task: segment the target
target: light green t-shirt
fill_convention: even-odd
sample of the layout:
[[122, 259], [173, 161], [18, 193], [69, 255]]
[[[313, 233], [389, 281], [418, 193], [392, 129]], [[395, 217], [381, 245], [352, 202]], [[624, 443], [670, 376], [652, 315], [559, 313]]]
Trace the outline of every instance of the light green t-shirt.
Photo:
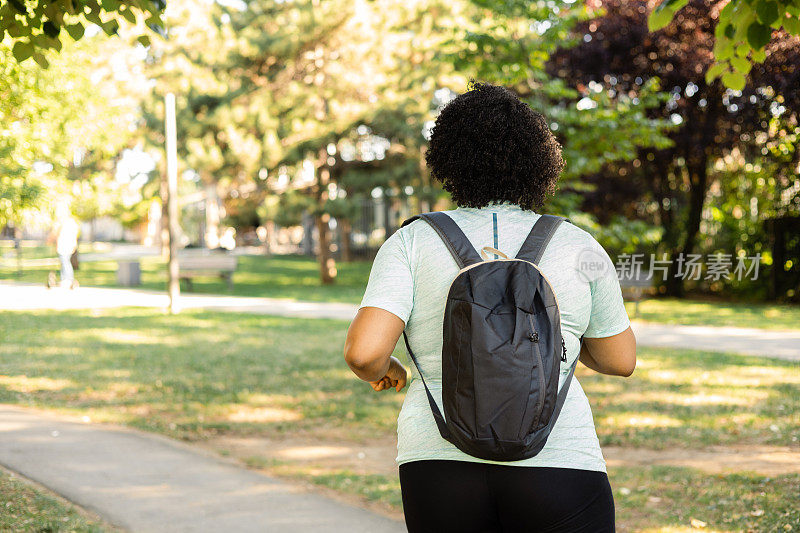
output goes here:
[[[448, 290], [459, 269], [440, 237], [425, 221], [418, 220], [393, 234], [381, 247], [375, 259], [361, 307], [378, 307], [395, 314], [405, 322], [409, 341], [435, 399], [441, 408], [441, 371], [442, 325]], [[614, 266], [607, 254], [591, 235], [570, 223], [563, 223], [558, 228], [538, 265], [550, 283], [559, 304], [562, 331], [567, 349], [567, 361], [560, 364], [562, 385], [571, 364], [579, 356], [580, 336], [599, 338], [616, 335], [629, 327], [629, 320], [624, 307], [619, 283]], [[601, 471], [606, 470], [587, 397], [577, 379], [573, 379], [565, 404], [543, 450], [534, 457], [519, 461], [500, 463], [508, 465], [554, 467]], [[442, 438], [437, 430], [422, 384], [413, 368], [413, 376], [398, 419], [398, 463], [429, 459], [492, 462], [470, 456]], [[448, 212], [477, 250], [485, 246], [496, 247], [510, 257], [515, 256], [539, 215], [507, 203], [478, 209], [460, 208]], [[493, 213], [497, 218], [497, 244], [495, 240]]]

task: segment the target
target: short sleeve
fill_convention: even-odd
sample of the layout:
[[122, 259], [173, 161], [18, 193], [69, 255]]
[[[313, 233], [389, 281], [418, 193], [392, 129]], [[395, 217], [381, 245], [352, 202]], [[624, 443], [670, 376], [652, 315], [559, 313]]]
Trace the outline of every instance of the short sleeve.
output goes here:
[[359, 307], [376, 307], [391, 312], [407, 323], [413, 306], [413, 278], [407, 249], [401, 231], [397, 231], [385, 241], [379, 250], [373, 263], [365, 293]]
[[613, 336], [623, 332], [630, 326], [630, 320], [625, 309], [619, 280], [613, 263], [605, 250], [595, 241], [594, 253], [606, 263], [600, 274], [590, 281], [591, 298], [592, 302], [590, 319], [584, 336], [590, 338], [600, 338]]

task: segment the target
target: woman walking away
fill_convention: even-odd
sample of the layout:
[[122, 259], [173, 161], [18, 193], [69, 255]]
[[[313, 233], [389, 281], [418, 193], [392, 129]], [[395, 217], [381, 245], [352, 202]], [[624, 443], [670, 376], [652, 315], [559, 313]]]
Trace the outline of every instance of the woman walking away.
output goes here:
[[377, 254], [361, 306], [347, 333], [344, 358], [355, 374], [378, 391], [404, 389], [407, 369], [391, 354], [404, 329], [415, 373], [398, 418], [398, 464], [405, 518], [409, 532], [614, 532], [614, 502], [588, 400], [573, 372], [577, 360], [598, 373], [629, 377], [635, 368], [635, 344], [615, 270], [608, 255], [592, 236], [565, 220], [535, 212], [554, 191], [564, 165], [560, 147], [543, 117], [503, 87], [476, 83], [441, 110], [433, 129], [425, 162], [459, 208], [417, 217], [388, 238]]

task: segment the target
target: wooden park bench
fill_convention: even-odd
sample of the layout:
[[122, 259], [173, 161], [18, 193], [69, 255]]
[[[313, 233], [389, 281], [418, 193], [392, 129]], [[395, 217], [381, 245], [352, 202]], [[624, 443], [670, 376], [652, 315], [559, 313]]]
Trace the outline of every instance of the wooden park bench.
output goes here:
[[199, 276], [217, 276], [226, 280], [229, 289], [233, 289], [233, 276], [238, 264], [238, 260], [236, 256], [218, 253], [212, 254], [178, 254], [179, 272], [179, 279], [185, 280], [187, 285], [187, 290], [192, 291], [192, 278]]

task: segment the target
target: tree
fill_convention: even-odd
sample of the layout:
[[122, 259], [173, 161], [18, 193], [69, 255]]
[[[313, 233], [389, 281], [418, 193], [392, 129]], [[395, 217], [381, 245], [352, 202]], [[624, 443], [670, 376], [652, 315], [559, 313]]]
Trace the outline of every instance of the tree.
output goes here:
[[[73, 195], [82, 199], [85, 188], [72, 189], [76, 182], [105, 181], [113, 175], [113, 160], [117, 152], [130, 141], [131, 131], [125, 127], [135, 115], [136, 101], [126, 90], [134, 90], [137, 80], [131, 50], [119, 41], [117, 47], [99, 35], [66, 45], [47, 70], [33, 63], [18, 63], [7, 43], [0, 43], [0, 227], [10, 222], [19, 224], [23, 215], [30, 210], [47, 210], [49, 202], [59, 195]], [[118, 80], [108, 58], [114, 55], [116, 67], [128, 66], [125, 80]]]
[[591, 15], [584, 5], [570, 2], [539, 2], [491, 0], [473, 0], [476, 9], [470, 13], [462, 35], [453, 42], [462, 43], [449, 51], [456, 68], [472, 74], [479, 79], [503, 84], [512, 88], [535, 109], [541, 112], [550, 120], [553, 131], [561, 143], [566, 164], [561, 187], [566, 190], [553, 200], [553, 209], [589, 227], [593, 222], [579, 212], [580, 195], [592, 187], [582, 179], [611, 162], [631, 160], [641, 147], [663, 148], [671, 143], [662, 133], [671, 126], [666, 119], [649, 116], [649, 110], [660, 105], [665, 99], [657, 79], [649, 80], [635, 97], [623, 91], [603, 91], [601, 84], [587, 81], [569, 86], [564, 80], [567, 76], [550, 68], [552, 55], [560, 51], [569, 50], [580, 42], [582, 36], [572, 28]]
[[[359, 127], [373, 122], [397, 139], [411, 139], [406, 135], [399, 135], [380, 110], [404, 102], [398, 109], [410, 109], [412, 97], [398, 81], [398, 48], [407, 54], [411, 47], [407, 42], [411, 28], [404, 25], [407, 16], [417, 23], [422, 3], [408, 3], [392, 0], [369, 2], [364, 0], [319, 2], [310, 0], [292, 3], [259, 1], [249, 2], [244, 10], [226, 9], [230, 24], [240, 41], [230, 59], [230, 72], [237, 74], [242, 91], [236, 102], [248, 109], [263, 109], [264, 116], [257, 123], [266, 134], [260, 137], [262, 145], [269, 145], [278, 157], [271, 159], [266, 153], [265, 165], [270, 175], [277, 175], [279, 166], [298, 166], [310, 161], [314, 171], [314, 185], [310, 188], [315, 204], [314, 213], [319, 242], [318, 254], [322, 283], [333, 283], [336, 271], [330, 248], [329, 220], [336, 206], [331, 195], [333, 184], [342, 174], [337, 167], [337, 145]], [[415, 149], [412, 157], [419, 158], [420, 151]], [[417, 63], [421, 62], [425, 54], [418, 54]], [[417, 138], [423, 135], [420, 123]], [[427, 86], [429, 94], [435, 89]], [[428, 105], [430, 97], [422, 101]]]
[[[672, 95], [664, 104], [652, 110], [652, 118], [669, 119], [677, 126], [669, 134], [674, 144], [669, 148], [642, 149], [632, 158], [607, 165], [590, 179], [604, 192], [615, 194], [614, 212], [625, 210], [642, 219], [651, 220], [663, 228], [661, 250], [674, 259], [693, 253], [698, 245], [704, 209], [716, 161], [735, 150], [752, 153], [745, 145], [758, 139], [761, 145], [770, 137], [769, 125], [774, 113], [786, 114], [785, 120], [796, 124], [798, 104], [797, 87], [799, 73], [786, 65], [798, 64], [800, 39], [784, 35], [768, 45], [765, 62], [752, 69], [750, 81], [742, 92], [727, 89], [717, 80], [707, 83], [705, 74], [713, 60], [716, 5], [698, 1], [688, 3], [671, 24], [655, 33], [649, 33], [646, 22], [646, 3], [610, 0], [603, 3], [604, 14], [580, 24], [575, 31], [584, 36], [582, 45], [556, 53], [549, 67], [575, 87], [589, 83], [602, 84], [603, 90], [637, 95], [649, 80], [658, 77]], [[585, 202], [584, 207], [607, 219], [610, 213], [606, 194]], [[668, 279], [667, 292], [679, 296], [683, 291], [682, 281], [672, 270]], [[620, 187], [629, 191], [626, 203], [618, 192]]]
[[[44, 52], [48, 50], [62, 50], [61, 33], [63, 29], [73, 40], [80, 40], [84, 35], [87, 23], [97, 25], [109, 36], [117, 34], [122, 19], [135, 26], [138, 22], [142, 22], [161, 34], [163, 25], [161, 15], [166, 5], [165, 0], [59, 0], [55, 1], [33, 0], [9, 0], [0, 4], [0, 41], [6, 40], [12, 45], [13, 55], [20, 62], [32, 57], [40, 65], [45, 67], [49, 64]], [[150, 43], [149, 37], [143, 34], [139, 36], [139, 42], [146, 46]]]
[[[706, 82], [711, 83], [714, 79], [721, 78], [722, 83], [727, 87], [734, 90], [742, 90], [746, 82], [746, 76], [754, 64], [763, 63], [766, 58], [767, 46], [776, 31], [782, 30], [791, 35], [800, 36], [800, 0], [730, 0], [726, 3], [719, 3], [714, 12], [708, 14], [717, 19], [713, 52], [714, 62], [706, 72]], [[648, 27], [652, 32], [665, 28], [689, 2], [689, 0], [663, 0], [650, 15], [648, 19]]]

